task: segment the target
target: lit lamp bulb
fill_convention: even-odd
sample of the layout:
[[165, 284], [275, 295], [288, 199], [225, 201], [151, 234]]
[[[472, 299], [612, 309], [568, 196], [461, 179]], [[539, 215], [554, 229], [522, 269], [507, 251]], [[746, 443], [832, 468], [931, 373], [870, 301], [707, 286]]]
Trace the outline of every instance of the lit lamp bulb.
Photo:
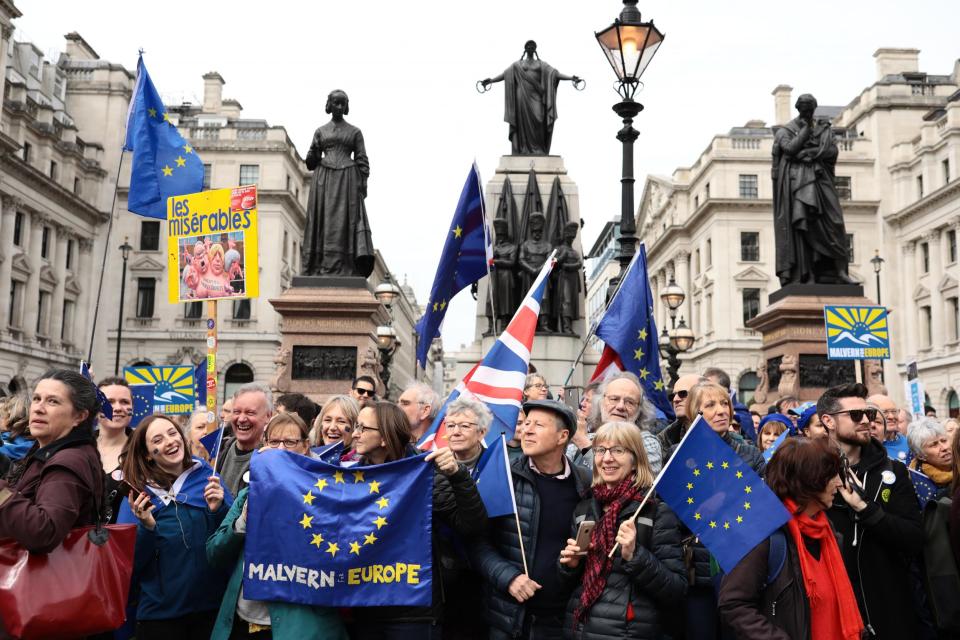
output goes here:
[[637, 43], [634, 39], [630, 38], [623, 39], [623, 45], [622, 50], [625, 57], [633, 58], [637, 54], [638, 48]]

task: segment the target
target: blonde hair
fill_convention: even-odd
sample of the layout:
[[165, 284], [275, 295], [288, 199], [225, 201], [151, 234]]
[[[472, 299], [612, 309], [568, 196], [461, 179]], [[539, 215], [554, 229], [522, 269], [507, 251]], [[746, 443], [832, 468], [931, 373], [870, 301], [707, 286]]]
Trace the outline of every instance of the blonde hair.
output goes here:
[[702, 402], [706, 396], [716, 396], [723, 399], [732, 412], [732, 406], [728, 391], [723, 387], [718, 384], [711, 382], [703, 382], [695, 385], [691, 388], [688, 396], [686, 408], [686, 417], [689, 425], [697, 418]]
[[321, 429], [322, 427], [322, 420], [329, 411], [335, 407], [338, 407], [346, 419], [350, 422], [351, 430], [355, 429], [358, 416], [360, 409], [359, 405], [355, 399], [348, 395], [335, 395], [326, 402], [320, 412], [314, 420], [309, 437], [312, 446], [319, 446], [323, 444]]
[[[607, 443], [622, 446], [632, 454], [636, 465], [634, 486], [638, 488], [648, 487], [652, 485], [654, 480], [654, 475], [651, 469], [644, 445], [641, 430], [636, 424], [623, 421], [613, 421], [603, 424], [595, 433], [592, 446], [596, 448], [598, 444]], [[594, 455], [592, 487], [604, 483], [597, 467], [599, 459]]]

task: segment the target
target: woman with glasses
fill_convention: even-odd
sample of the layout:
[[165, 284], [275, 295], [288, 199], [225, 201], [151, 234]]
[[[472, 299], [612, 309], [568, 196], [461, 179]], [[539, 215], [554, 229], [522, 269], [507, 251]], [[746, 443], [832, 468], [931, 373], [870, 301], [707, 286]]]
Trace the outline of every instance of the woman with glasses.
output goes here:
[[352, 397], [345, 395], [338, 395], [330, 398], [324, 405], [314, 424], [310, 437], [310, 442], [315, 446], [330, 446], [339, 442], [343, 443], [342, 461], [356, 461], [358, 457], [352, 446], [357, 418], [360, 408], [356, 401]]
[[523, 401], [532, 400], [538, 400], [547, 399], [549, 394], [549, 389], [544, 377], [537, 373], [529, 373], [526, 377], [523, 392]]
[[[248, 639], [305, 640], [346, 640], [347, 634], [336, 609], [278, 602], [265, 602], [249, 600], [243, 597], [242, 582], [244, 563], [243, 556], [249, 507], [249, 486], [240, 491], [235, 502], [219, 527], [206, 543], [206, 554], [212, 566], [232, 572], [222, 600], [210, 640]], [[265, 427], [263, 444], [257, 455], [267, 455], [266, 461], [277, 451], [286, 451], [300, 455], [310, 455], [310, 439], [306, 425], [297, 413], [281, 413], [274, 416]]]
[[[458, 463], [452, 451], [446, 447], [432, 452], [425, 458], [425, 462], [432, 462], [436, 470], [434, 478], [432, 544], [435, 567], [443, 566], [445, 553], [438, 540], [438, 528], [447, 527], [466, 545], [484, 533], [487, 523], [486, 511], [473, 480], [463, 465]], [[427, 607], [384, 606], [365, 608], [359, 617], [354, 640], [388, 640], [414, 638], [426, 640], [438, 640], [441, 636], [441, 621], [443, 610], [442, 572], [438, 572], [439, 578], [432, 581], [433, 597], [431, 605]], [[400, 407], [388, 402], [377, 402], [360, 410], [354, 442], [357, 453], [362, 457], [358, 466], [382, 464], [419, 454], [411, 443], [411, 435], [409, 419]]]
[[135, 637], [139, 640], [178, 638], [188, 640], [209, 638], [226, 583], [226, 573], [210, 566], [205, 553], [206, 542], [226, 516], [232, 498], [206, 462], [191, 457], [189, 440], [184, 439], [180, 428], [165, 416], [153, 415], [142, 420], [130, 437], [122, 459], [123, 480], [131, 489], [128, 499], [121, 507], [118, 522], [138, 522], [132, 589], [139, 594]]
[[[686, 589], [685, 571], [681, 551], [678, 520], [666, 504], [652, 496], [636, 518], [635, 513], [654, 479], [639, 430], [634, 423], [608, 422], [597, 430], [593, 443], [593, 495], [580, 503], [574, 511], [571, 537], [560, 555], [561, 575], [567, 580], [578, 583], [570, 599], [565, 626], [576, 640], [615, 638], [660, 638], [661, 611], [665, 605], [682, 599]], [[586, 521], [595, 523], [588, 548], [580, 549], [575, 538], [581, 523]], [[613, 558], [607, 557], [616, 544]]]
[[458, 463], [466, 467], [467, 471], [472, 474], [484, 449], [484, 440], [492, 421], [492, 415], [486, 405], [481, 402], [460, 397], [448, 406], [445, 421], [445, 428], [448, 445]]

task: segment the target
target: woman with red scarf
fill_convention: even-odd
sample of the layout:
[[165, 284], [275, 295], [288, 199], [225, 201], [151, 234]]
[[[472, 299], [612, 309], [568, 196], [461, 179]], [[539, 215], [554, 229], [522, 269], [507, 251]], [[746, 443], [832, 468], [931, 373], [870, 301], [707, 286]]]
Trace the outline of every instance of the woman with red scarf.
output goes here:
[[[863, 627], [857, 604], [834, 533], [824, 511], [830, 506], [837, 490], [850, 491], [841, 484], [842, 464], [838, 453], [823, 440], [791, 438], [779, 447], [767, 467], [766, 482], [793, 516], [782, 529], [753, 549], [722, 581], [719, 597], [719, 607], [722, 618], [734, 631], [740, 640], [859, 640]], [[773, 536], [781, 536], [785, 549], [778, 559]], [[783, 564], [778, 572], [770, 563]]]
[[[680, 545], [680, 533], [677, 518], [663, 502], [651, 497], [638, 516], [634, 516], [653, 480], [640, 430], [634, 423], [608, 422], [596, 431], [592, 449], [594, 459], [592, 497], [583, 500], [574, 511], [572, 536], [560, 557], [561, 575], [566, 579], [579, 583], [571, 596], [565, 626], [565, 637], [581, 640], [613, 638], [660, 638], [660, 607], [683, 598], [687, 583]], [[588, 549], [579, 549], [575, 539], [580, 523], [592, 520], [595, 524]], [[612, 558], [608, 557], [615, 544], [617, 549]]]

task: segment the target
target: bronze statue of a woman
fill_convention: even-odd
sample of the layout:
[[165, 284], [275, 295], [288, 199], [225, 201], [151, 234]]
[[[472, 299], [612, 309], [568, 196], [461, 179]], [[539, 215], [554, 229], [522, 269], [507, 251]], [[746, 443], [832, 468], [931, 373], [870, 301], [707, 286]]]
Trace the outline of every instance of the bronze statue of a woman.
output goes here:
[[365, 208], [369, 163], [360, 129], [346, 122], [343, 117], [349, 113], [349, 98], [343, 90], [334, 90], [328, 96], [325, 111], [331, 115], [331, 120], [316, 130], [306, 160], [307, 169], [314, 171], [306, 213], [306, 226], [301, 255], [301, 274], [306, 275], [369, 276], [374, 267], [374, 251], [370, 228]]

